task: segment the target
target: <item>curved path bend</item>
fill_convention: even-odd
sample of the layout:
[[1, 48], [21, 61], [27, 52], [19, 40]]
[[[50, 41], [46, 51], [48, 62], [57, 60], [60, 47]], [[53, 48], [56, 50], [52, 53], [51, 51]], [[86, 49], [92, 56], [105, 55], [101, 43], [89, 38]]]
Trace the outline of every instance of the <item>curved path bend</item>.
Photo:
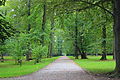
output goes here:
[[71, 60], [67, 57], [66, 56], [62, 56], [64, 57], [61, 57], [46, 67], [32, 74], [24, 76], [13, 78], [5, 78], [1, 79], [0, 77], [0, 80], [97, 80], [91, 75], [90, 75], [87, 73], [81, 68]]

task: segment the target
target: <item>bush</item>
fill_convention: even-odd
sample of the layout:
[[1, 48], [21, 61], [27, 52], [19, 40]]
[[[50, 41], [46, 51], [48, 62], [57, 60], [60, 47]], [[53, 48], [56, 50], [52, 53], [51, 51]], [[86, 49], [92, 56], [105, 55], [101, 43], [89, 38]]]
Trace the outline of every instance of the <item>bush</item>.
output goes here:
[[6, 49], [9, 54], [15, 59], [15, 63], [20, 64], [21, 64], [23, 55], [27, 50], [27, 45], [26, 47], [27, 44], [25, 40], [25, 37], [24, 37], [20, 35], [15, 35], [17, 36], [11, 37], [10, 38], [6, 40]]
[[32, 50], [33, 56], [35, 60], [35, 64], [40, 62], [42, 57], [45, 56], [47, 56], [47, 47], [46, 46], [38, 45], [32, 45]]

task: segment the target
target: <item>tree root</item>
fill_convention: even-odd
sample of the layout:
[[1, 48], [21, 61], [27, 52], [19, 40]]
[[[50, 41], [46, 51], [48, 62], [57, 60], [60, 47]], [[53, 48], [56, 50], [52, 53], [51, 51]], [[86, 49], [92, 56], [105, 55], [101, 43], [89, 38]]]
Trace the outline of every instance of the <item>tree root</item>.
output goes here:
[[113, 72], [111, 73], [110, 73], [109, 77], [112, 78], [120, 78], [120, 73], [118, 72]]

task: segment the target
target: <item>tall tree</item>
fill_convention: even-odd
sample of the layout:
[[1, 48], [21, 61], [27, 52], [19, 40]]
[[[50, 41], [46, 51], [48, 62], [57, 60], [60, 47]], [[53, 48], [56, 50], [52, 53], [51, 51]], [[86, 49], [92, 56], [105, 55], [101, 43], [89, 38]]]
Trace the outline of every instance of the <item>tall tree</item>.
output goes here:
[[[27, 3], [27, 7], [28, 9], [27, 14], [29, 18], [31, 14], [30, 9], [31, 11], [31, 0], [28, 0]], [[30, 59], [31, 52], [29, 51], [31, 51], [30, 48], [30, 43], [28, 43], [28, 52], [26, 54], [26, 60], [29, 61]], [[28, 27], [27, 32], [30, 33], [31, 25], [30, 26], [30, 21], [28, 21]]]
[[50, 42], [49, 46], [50, 44], [49, 51], [50, 49], [49, 56], [52, 57], [53, 51], [53, 37], [54, 31], [53, 33], [54, 27], [54, 10], [52, 11], [51, 22], [51, 27], [50, 38]]
[[45, 39], [44, 35], [45, 31], [46, 19], [46, 14], [47, 8], [46, 1], [44, 1], [43, 6], [43, 11], [42, 24], [42, 33], [43, 31], [42, 40], [41, 42], [43, 46], [44, 44], [44, 37]]
[[78, 59], [79, 55], [78, 54], [78, 40], [77, 42], [78, 36], [78, 27], [77, 22], [78, 24], [77, 20], [78, 18], [78, 14], [76, 10], [76, 14], [75, 25], [75, 43], [74, 41], [75, 47], [75, 59]]
[[116, 65], [115, 72], [118, 74], [120, 74], [120, 7], [119, 3], [120, 5], [120, 0], [115, 0], [114, 5], [114, 17], [115, 15], [114, 20], [115, 20], [114, 27], [115, 43], [115, 53], [116, 61]]
[[105, 22], [102, 28], [102, 40], [103, 38], [102, 43], [102, 56], [100, 60], [106, 60], [107, 59], [106, 56], [106, 27]]

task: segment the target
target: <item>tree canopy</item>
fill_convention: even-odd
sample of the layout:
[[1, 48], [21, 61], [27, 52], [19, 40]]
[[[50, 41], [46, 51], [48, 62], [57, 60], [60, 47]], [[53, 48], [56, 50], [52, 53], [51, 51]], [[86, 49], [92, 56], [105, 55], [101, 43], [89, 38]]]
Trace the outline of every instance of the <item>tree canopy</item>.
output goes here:
[[[90, 55], [102, 55], [101, 60], [106, 60], [107, 58], [106, 59], [107, 54], [115, 55], [119, 55], [116, 58], [117, 63], [116, 68], [119, 73], [120, 69], [117, 68], [120, 66], [119, 59], [120, 55], [119, 54], [119, 30], [119, 12], [120, 6], [118, 5], [119, 1], [117, 0], [63, 0], [12, 0], [1, 0], [0, 3], [0, 40], [1, 46], [5, 46], [7, 48], [4, 53], [4, 51], [0, 51], [2, 55], [6, 52], [10, 55], [11, 55], [17, 60], [23, 59], [21, 57], [22, 55], [26, 56], [26, 60], [29, 60], [30, 58], [34, 58], [37, 64], [41, 58], [44, 57], [51, 57], [57, 55], [74, 55], [77, 60], [80, 54], [82, 59], [87, 59], [87, 54]], [[13, 49], [13, 51], [10, 50]]]

